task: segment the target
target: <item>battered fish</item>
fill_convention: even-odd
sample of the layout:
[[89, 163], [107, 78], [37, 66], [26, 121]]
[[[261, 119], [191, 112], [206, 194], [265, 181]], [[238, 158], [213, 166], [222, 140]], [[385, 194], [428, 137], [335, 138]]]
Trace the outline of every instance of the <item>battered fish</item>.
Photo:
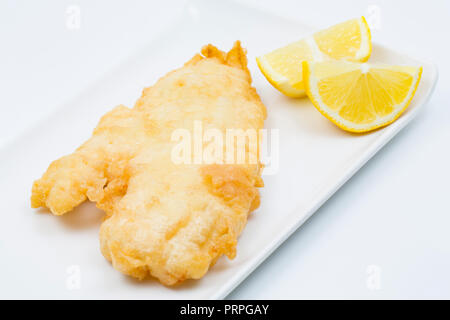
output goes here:
[[165, 285], [172, 285], [188, 279], [200, 279], [222, 254], [231, 259], [235, 257], [237, 240], [246, 223], [248, 214], [259, 206], [260, 197], [257, 188], [263, 186], [261, 175], [262, 166], [255, 151], [246, 147], [247, 157], [252, 155], [257, 158], [257, 164], [177, 164], [172, 161], [171, 154], [175, 144], [171, 138], [173, 131], [182, 127], [193, 131], [194, 121], [201, 121], [204, 128], [217, 128], [223, 133], [230, 128], [261, 130], [266, 114], [266, 110], [251, 82], [245, 51], [238, 40], [227, 54], [209, 44], [182, 67], [169, 73], [150, 87], [146, 88], [132, 109], [120, 105], [102, 117], [91, 138], [72, 154], [54, 161], [42, 177], [33, 183], [31, 200], [32, 208], [48, 207], [54, 215], [63, 215], [87, 199], [93, 202], [107, 214], [100, 230], [100, 244], [102, 253], [116, 269], [128, 275], [141, 279], [151, 275], [157, 278]]

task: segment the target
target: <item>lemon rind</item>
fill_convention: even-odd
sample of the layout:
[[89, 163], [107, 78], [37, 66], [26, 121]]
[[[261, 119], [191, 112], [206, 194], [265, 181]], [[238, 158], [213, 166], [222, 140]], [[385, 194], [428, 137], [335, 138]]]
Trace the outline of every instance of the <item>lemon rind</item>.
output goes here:
[[364, 62], [368, 61], [372, 51], [372, 41], [370, 29], [366, 20], [363, 16], [359, 19], [360, 28], [361, 32], [361, 46], [359, 50], [355, 56], [355, 60], [360, 62]]
[[407, 95], [403, 102], [393, 107], [396, 110], [387, 116], [383, 117], [378, 117], [376, 120], [369, 124], [356, 124], [350, 121], [346, 120], [339, 116], [337, 112], [327, 107], [321, 98], [317, 88], [317, 81], [312, 82], [313, 67], [311, 68], [312, 63], [305, 61], [303, 63], [303, 75], [305, 90], [310, 100], [317, 110], [329, 120], [342, 129], [346, 131], [358, 133], [367, 132], [386, 126], [397, 120], [410, 104], [414, 96], [420, 82], [423, 69], [422, 67], [418, 67], [414, 75], [413, 82]]
[[256, 57], [256, 61], [259, 68], [269, 83], [282, 93], [290, 97], [297, 98], [306, 96], [305, 90], [301, 89], [297, 89], [292, 86], [289, 82], [288, 78], [276, 72], [264, 58], [265, 57]]
[[[280, 74], [273, 69], [269, 63], [265, 60], [264, 56], [256, 58], [257, 65], [269, 83], [278, 90], [287, 96], [295, 98], [305, 97], [307, 94], [305, 89], [297, 89], [291, 84], [288, 78]], [[361, 33], [361, 46], [354, 58], [349, 60], [363, 62], [368, 60], [371, 54], [372, 50], [371, 36], [370, 29], [365, 18], [359, 18], [359, 22]], [[314, 57], [314, 61], [333, 60], [318, 48], [312, 34], [311, 36], [305, 38], [306, 41], [313, 53]], [[295, 85], [305, 87], [305, 80], [303, 77], [302, 81]], [[299, 66], [301, 66], [307, 60], [299, 61]]]

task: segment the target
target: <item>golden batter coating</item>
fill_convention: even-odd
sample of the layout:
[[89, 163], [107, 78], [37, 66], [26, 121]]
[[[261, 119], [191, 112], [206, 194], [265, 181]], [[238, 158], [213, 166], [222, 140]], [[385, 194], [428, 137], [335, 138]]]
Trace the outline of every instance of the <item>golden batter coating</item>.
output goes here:
[[[31, 200], [32, 207], [48, 207], [54, 215], [62, 215], [88, 199], [105, 211], [106, 217], [101, 227], [100, 236], [101, 251], [116, 269], [128, 275], [141, 279], [151, 275], [159, 279], [163, 284], [172, 285], [187, 279], [200, 279], [223, 253], [232, 259], [235, 255], [237, 239], [246, 224], [248, 214], [260, 205], [257, 187], [262, 187], [261, 166], [257, 153], [258, 164], [176, 164], [170, 156], [176, 142], [170, 138], [175, 129], [183, 128], [193, 131], [194, 121], [201, 121], [204, 129], [215, 128], [224, 133], [229, 128], [260, 130], [267, 112], [252, 84], [245, 53], [238, 40], [228, 54], [211, 45], [206, 46], [182, 67], [167, 74], [154, 85], [143, 90], [143, 94], [132, 109], [122, 106], [117, 107], [102, 117], [91, 138], [72, 154], [54, 161], [43, 176], [33, 184]], [[254, 150], [247, 148], [247, 156]]]

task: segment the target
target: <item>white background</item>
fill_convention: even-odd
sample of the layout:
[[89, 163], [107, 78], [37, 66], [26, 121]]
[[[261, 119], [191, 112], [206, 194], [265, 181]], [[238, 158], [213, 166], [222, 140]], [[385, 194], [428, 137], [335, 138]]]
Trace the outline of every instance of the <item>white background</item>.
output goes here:
[[[373, 40], [414, 57], [437, 63], [441, 75], [435, 93], [423, 112], [349, 181], [307, 222], [228, 297], [234, 299], [329, 298], [450, 298], [450, 189], [448, 185], [450, 178], [450, 48], [448, 37], [450, 26], [450, 2], [445, 0], [413, 1], [409, 0], [383, 1], [298, 1], [247, 1], [251, 5], [320, 28], [363, 14], [378, 28], [372, 30]], [[0, 122], [0, 148], [4, 147], [49, 114], [154, 38], [177, 18], [186, 0], [154, 1], [9, 0], [0, 2]], [[81, 8], [81, 22], [79, 30], [66, 27], [66, 10], [71, 4]]]

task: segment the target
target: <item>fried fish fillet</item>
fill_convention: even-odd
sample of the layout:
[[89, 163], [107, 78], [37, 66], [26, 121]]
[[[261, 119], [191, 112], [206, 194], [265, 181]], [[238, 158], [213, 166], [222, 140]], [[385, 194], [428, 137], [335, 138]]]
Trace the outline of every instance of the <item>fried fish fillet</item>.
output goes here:
[[[173, 131], [180, 128], [192, 130], [194, 121], [202, 121], [204, 128], [216, 128], [223, 132], [230, 128], [261, 130], [266, 114], [266, 110], [251, 82], [245, 51], [238, 40], [227, 54], [209, 44], [182, 67], [167, 74], [150, 87], [146, 88], [132, 109], [120, 105], [102, 117], [91, 138], [71, 154], [54, 161], [42, 177], [33, 183], [31, 200], [32, 208], [48, 207], [54, 215], [62, 215], [88, 199], [107, 213], [100, 229], [100, 244], [102, 253], [116, 269], [128, 275], [141, 279], [151, 275], [157, 278], [165, 285], [172, 285], [187, 279], [200, 279], [222, 254], [232, 259], [236, 253], [237, 238], [245, 226], [248, 214], [260, 205], [258, 188], [263, 186], [261, 175], [262, 166], [258, 159], [256, 164], [175, 164], [170, 155], [175, 143], [171, 138]], [[254, 152], [246, 147], [246, 153]]]

